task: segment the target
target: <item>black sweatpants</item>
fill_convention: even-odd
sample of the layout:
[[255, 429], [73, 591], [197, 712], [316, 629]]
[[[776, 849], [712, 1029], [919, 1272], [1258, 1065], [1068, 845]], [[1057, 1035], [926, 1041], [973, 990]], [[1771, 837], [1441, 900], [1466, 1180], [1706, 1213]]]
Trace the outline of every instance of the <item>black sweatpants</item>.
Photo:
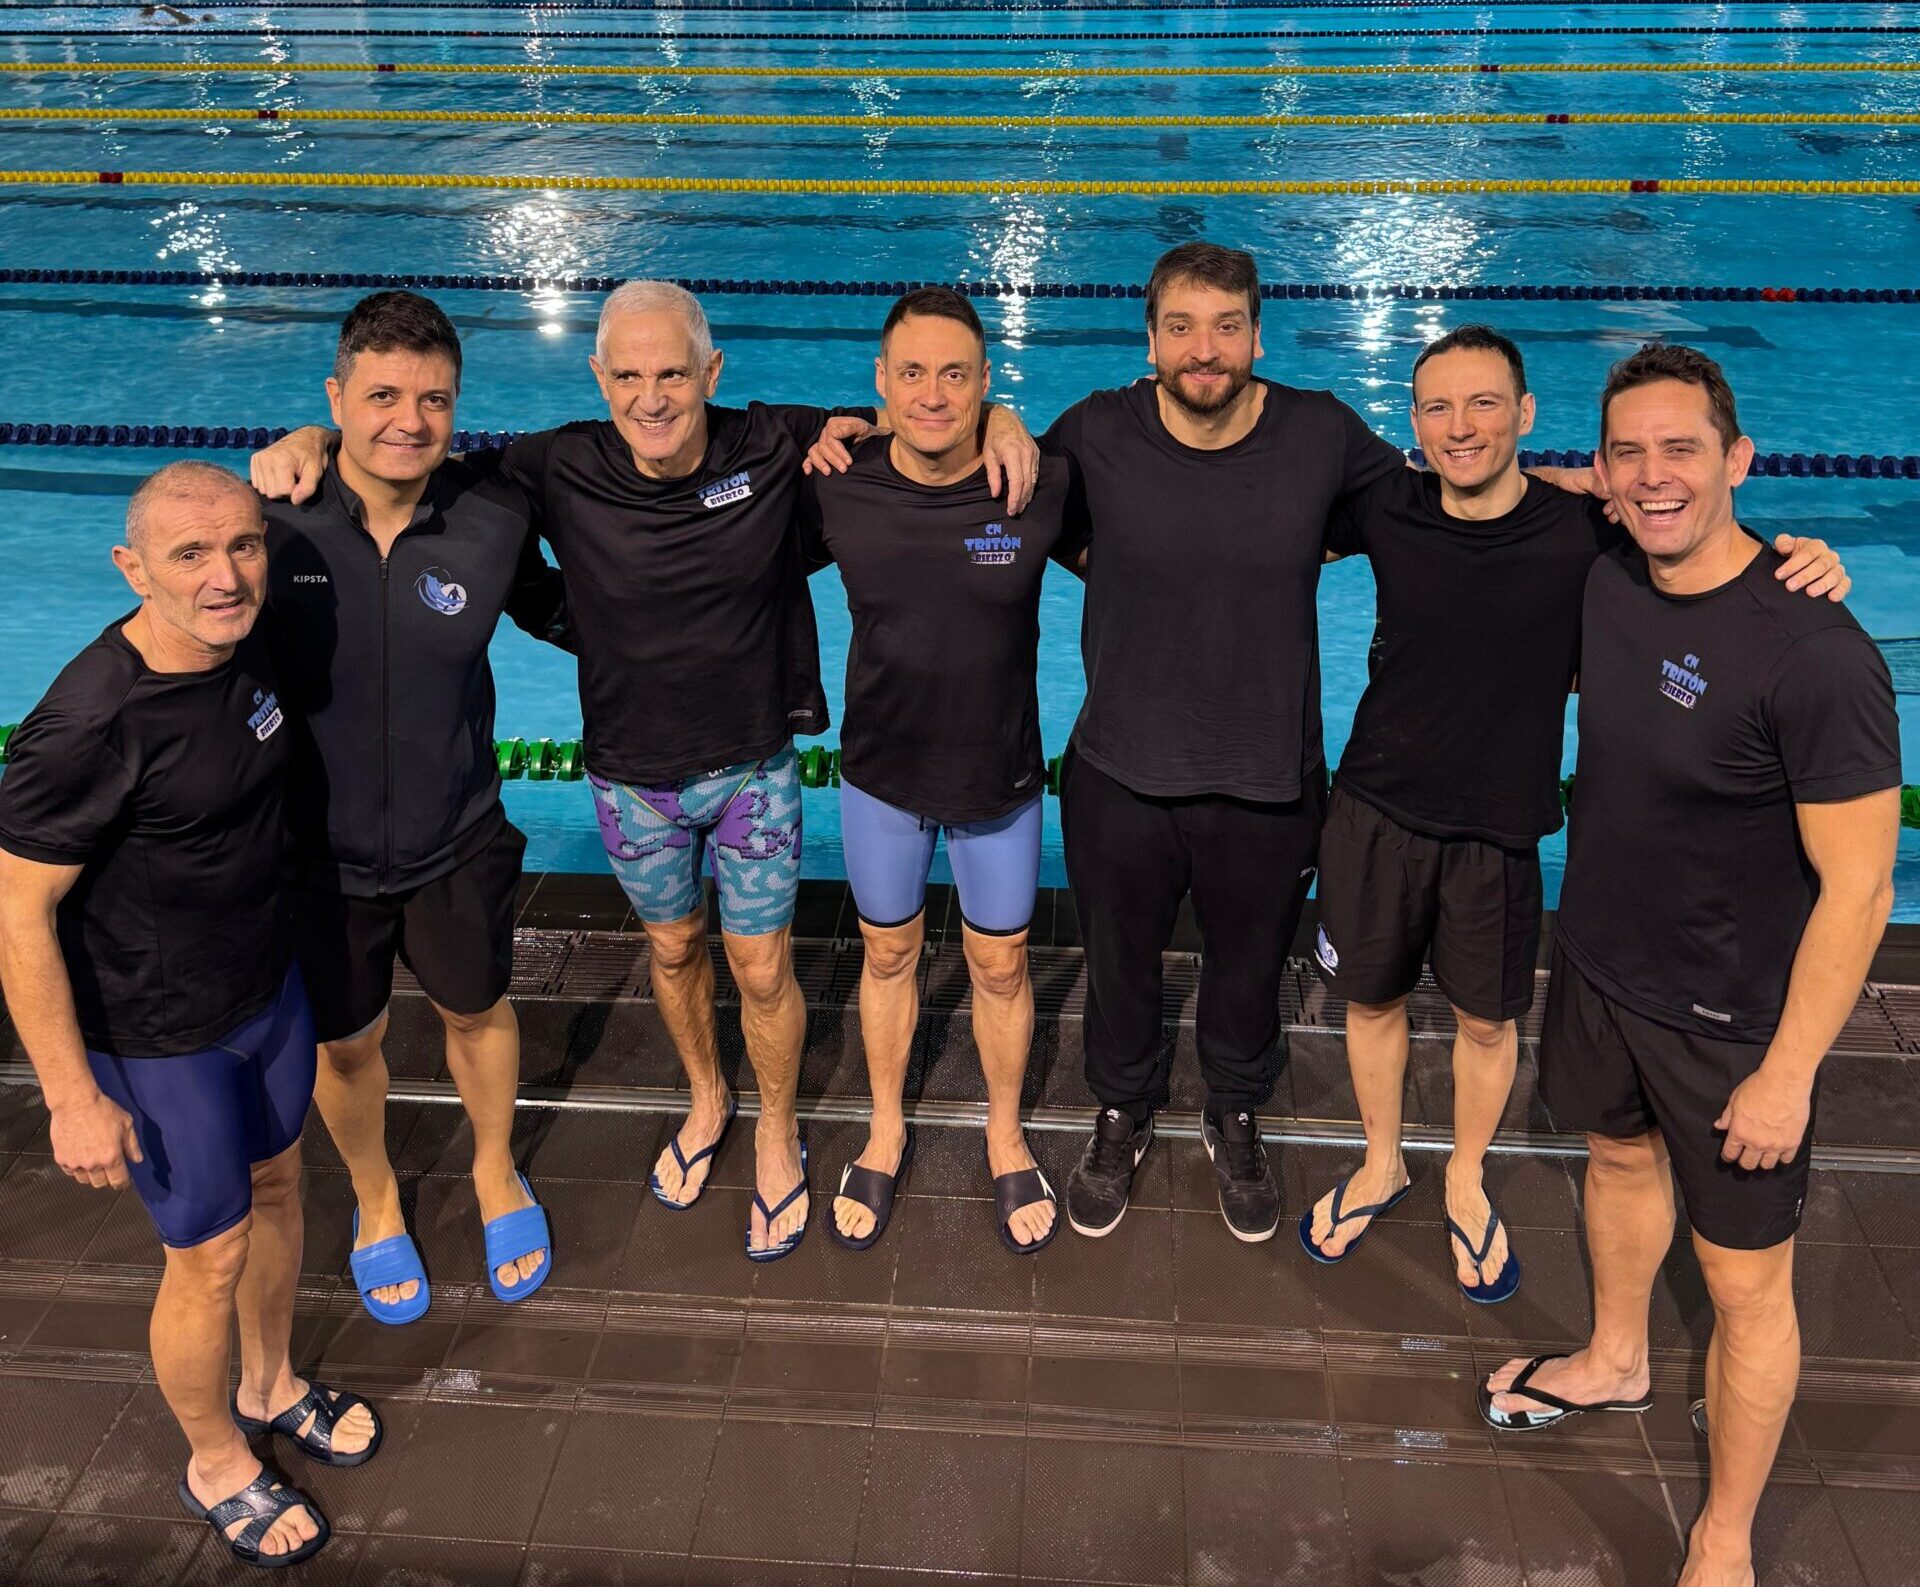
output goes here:
[[1088, 1084], [1101, 1104], [1140, 1115], [1167, 1103], [1169, 1053], [1162, 1039], [1162, 963], [1183, 897], [1191, 893], [1203, 944], [1197, 1010], [1197, 1048], [1212, 1111], [1257, 1110], [1270, 1096], [1279, 1065], [1279, 995], [1282, 973], [1312, 877], [1326, 797], [1323, 772], [1301, 800], [1288, 804], [1257, 803], [1221, 796], [1161, 798], [1139, 794], [1090, 765], [1069, 747], [1062, 773], [1062, 820], [1067, 870], [1078, 910], [1088, 981], [1084, 1041]]

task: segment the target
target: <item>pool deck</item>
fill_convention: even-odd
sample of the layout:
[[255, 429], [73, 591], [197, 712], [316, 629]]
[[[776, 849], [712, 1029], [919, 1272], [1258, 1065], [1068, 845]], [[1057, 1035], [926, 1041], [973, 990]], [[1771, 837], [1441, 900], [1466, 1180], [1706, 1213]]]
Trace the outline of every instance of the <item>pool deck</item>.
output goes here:
[[[1689, 1423], [1710, 1315], [1690, 1247], [1676, 1242], [1653, 1300], [1655, 1410], [1501, 1440], [1476, 1419], [1472, 1382], [1503, 1360], [1580, 1339], [1588, 1322], [1577, 1138], [1558, 1130], [1534, 1092], [1536, 1011], [1524, 1022], [1521, 1072], [1488, 1176], [1527, 1270], [1516, 1300], [1483, 1310], [1459, 1297], [1440, 1224], [1439, 1151], [1450, 1104], [1447, 1013], [1436, 991], [1416, 992], [1409, 1102], [1416, 1194], [1341, 1268], [1312, 1267], [1292, 1235], [1244, 1247], [1221, 1225], [1196, 1131], [1201, 1095], [1191, 1051], [1196, 941], [1188, 924], [1168, 960], [1166, 1025], [1178, 1048], [1172, 1102], [1124, 1223], [1105, 1241], [1062, 1235], [1035, 1260], [1011, 1257], [996, 1243], [977, 1127], [984, 1107], [950, 891], [935, 888], [910, 1089], [923, 1132], [892, 1229], [874, 1251], [852, 1255], [825, 1237], [826, 1194], [863, 1139], [858, 936], [843, 885], [808, 885], [797, 924], [796, 961], [810, 1016], [802, 1076], [817, 1225], [793, 1258], [756, 1268], [741, 1253], [751, 1178], [751, 1130], [733, 1132], [698, 1208], [678, 1217], [653, 1202], [645, 1182], [685, 1091], [647, 984], [645, 941], [608, 878], [550, 875], [525, 882], [515, 989], [527, 1047], [517, 1146], [556, 1227], [555, 1281], [512, 1311], [487, 1292], [464, 1138], [432, 1012], [410, 984], [394, 1000], [390, 1139], [434, 1284], [433, 1312], [401, 1331], [371, 1324], [345, 1275], [350, 1186], [317, 1121], [308, 1131], [308, 1242], [294, 1330], [298, 1364], [379, 1401], [387, 1446], [366, 1468], [332, 1472], [280, 1454], [333, 1518], [335, 1542], [296, 1582], [395, 1587], [596, 1584], [1266, 1583], [1667, 1587], [1701, 1498], [1705, 1443]], [[0, 1037], [0, 1582], [131, 1587], [252, 1579], [175, 1508], [183, 1448], [153, 1385], [144, 1336], [159, 1252], [134, 1194], [82, 1191], [58, 1173], [10, 1031]], [[1820, 1160], [1797, 1257], [1806, 1372], [1758, 1530], [1762, 1585], [1906, 1587], [1920, 1578], [1920, 927], [1896, 928], [1824, 1074]], [[1302, 961], [1285, 979], [1290, 1059], [1268, 1112], [1294, 1216], [1353, 1163], [1359, 1126], [1342, 1050], [1342, 1011]], [[1044, 896], [1032, 957], [1040, 1016], [1027, 1090], [1035, 1155], [1062, 1188], [1092, 1114], [1080, 1064], [1083, 975], [1069, 900]], [[720, 1036], [728, 1075], [752, 1098], [724, 963]]]

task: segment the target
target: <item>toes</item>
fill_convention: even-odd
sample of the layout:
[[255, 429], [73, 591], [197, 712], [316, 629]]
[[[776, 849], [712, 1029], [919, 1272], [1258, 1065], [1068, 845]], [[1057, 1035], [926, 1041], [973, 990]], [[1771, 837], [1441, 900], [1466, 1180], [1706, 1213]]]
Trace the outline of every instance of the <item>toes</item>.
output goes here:
[[872, 1215], [870, 1210], [863, 1205], [844, 1198], [836, 1198], [833, 1209], [836, 1226], [842, 1235], [854, 1239], [864, 1238], [872, 1226]]

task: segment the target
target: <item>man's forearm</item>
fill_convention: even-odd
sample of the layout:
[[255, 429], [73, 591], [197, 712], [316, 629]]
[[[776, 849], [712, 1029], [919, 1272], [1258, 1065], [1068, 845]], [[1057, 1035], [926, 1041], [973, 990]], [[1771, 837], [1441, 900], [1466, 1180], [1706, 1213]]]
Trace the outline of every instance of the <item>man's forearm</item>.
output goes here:
[[98, 1094], [74, 1008], [70, 981], [51, 921], [20, 918], [0, 919], [0, 988], [4, 989], [8, 1011], [40, 1082], [49, 1110], [88, 1101]]
[[1783, 1013], [1764, 1063], [1810, 1086], [1819, 1066], [1843, 1027], [1865, 981], [1891, 911], [1893, 898], [1890, 884], [1867, 891], [1849, 893], [1825, 886], [1808, 920], [1795, 955]]

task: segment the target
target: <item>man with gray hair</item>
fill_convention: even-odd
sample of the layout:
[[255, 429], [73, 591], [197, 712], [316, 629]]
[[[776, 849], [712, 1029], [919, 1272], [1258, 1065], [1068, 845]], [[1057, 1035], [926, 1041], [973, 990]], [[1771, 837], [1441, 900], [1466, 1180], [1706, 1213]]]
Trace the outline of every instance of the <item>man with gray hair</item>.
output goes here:
[[[291, 960], [281, 889], [283, 794], [290, 741], [257, 619], [266, 587], [266, 536], [259, 501], [240, 479], [208, 464], [182, 461], [165, 467], [135, 491], [114, 560], [141, 603], [90, 643], [64, 670], [12, 738], [0, 794], [0, 987], [47, 1100], [55, 1162], [81, 1185], [136, 1188], [166, 1249], [150, 1335], [156, 1380], [193, 1451], [178, 1497], [246, 1565], [287, 1565], [324, 1547], [329, 1527], [311, 1501], [254, 1457], [247, 1439], [276, 1431], [325, 1464], [360, 1465], [378, 1449], [381, 1424], [362, 1399], [294, 1376], [288, 1345], [302, 1242], [299, 1139], [314, 1085], [316, 1044], [303, 986]], [[229, 1395], [230, 1335], [237, 1319], [241, 1343], [240, 1385]]]
[[[519, 438], [505, 452], [500, 471], [525, 491], [562, 572], [579, 665], [586, 766], [608, 857], [650, 939], [652, 988], [691, 1085], [691, 1112], [656, 1163], [651, 1188], [665, 1206], [684, 1211], [699, 1197], [737, 1104], [720, 1070], [701, 872], [703, 854], [711, 852], [724, 951], [742, 1002], [742, 1031], [760, 1092], [755, 1195], [744, 1243], [750, 1260], [776, 1261], [801, 1243], [809, 1207], [795, 1100], [806, 1013], [792, 968], [791, 927], [800, 871], [800, 790], [793, 736], [827, 728], [814, 616], [798, 551], [798, 510], [805, 454], [834, 416], [824, 408], [754, 403], [735, 409], [712, 403], [724, 365], [699, 300], [672, 282], [632, 281], [605, 300], [590, 363], [610, 416]], [[324, 432], [303, 431], [255, 461], [255, 482], [268, 494], [302, 495], [319, 470]], [[1016, 458], [1028, 492], [1035, 453], [1017, 420], [997, 409], [1009, 437], [987, 457], [991, 477]]]

